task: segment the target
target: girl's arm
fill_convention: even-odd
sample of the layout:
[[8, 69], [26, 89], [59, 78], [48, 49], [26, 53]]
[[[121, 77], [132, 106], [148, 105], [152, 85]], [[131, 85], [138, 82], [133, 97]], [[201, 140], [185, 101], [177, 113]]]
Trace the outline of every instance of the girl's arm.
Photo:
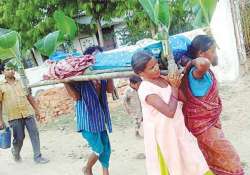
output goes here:
[[170, 118], [173, 118], [175, 114], [177, 108], [178, 102], [178, 88], [176, 88], [172, 87], [172, 92], [169, 103], [165, 103], [165, 101], [159, 96], [155, 94], [148, 95], [146, 98], [146, 102], [150, 105], [154, 107], [157, 110], [164, 115]]

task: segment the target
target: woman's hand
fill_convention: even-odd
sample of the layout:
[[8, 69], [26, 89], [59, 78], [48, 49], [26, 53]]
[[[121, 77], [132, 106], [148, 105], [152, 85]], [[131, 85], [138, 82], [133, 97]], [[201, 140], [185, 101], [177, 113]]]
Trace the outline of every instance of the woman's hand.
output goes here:
[[172, 75], [168, 75], [169, 82], [171, 86], [175, 88], [179, 88], [181, 84], [181, 82], [183, 75], [179, 74], [174, 74]]
[[183, 75], [179, 73], [175, 72], [177, 73], [171, 74], [169, 74], [166, 76], [161, 75], [161, 79], [162, 78], [168, 82], [171, 86], [175, 88], [179, 88], [181, 84], [181, 82]]

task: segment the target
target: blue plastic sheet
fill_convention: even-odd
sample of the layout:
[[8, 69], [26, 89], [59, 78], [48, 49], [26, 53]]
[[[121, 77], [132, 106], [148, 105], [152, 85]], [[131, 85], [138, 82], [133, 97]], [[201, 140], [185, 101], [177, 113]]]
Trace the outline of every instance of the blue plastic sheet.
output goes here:
[[73, 51], [73, 52], [69, 54], [70, 53], [66, 53], [63, 51], [58, 51], [56, 52], [48, 58], [52, 61], [58, 61], [62, 60], [66, 58], [70, 55], [75, 56], [73, 57], [81, 56], [81, 53], [77, 51]]
[[[96, 59], [96, 63], [92, 66], [92, 69], [96, 70], [115, 69], [127, 68], [131, 67], [131, 61], [133, 54], [137, 52], [137, 51], [144, 50], [153, 54], [155, 58], [160, 59], [160, 57], [162, 50], [162, 43], [159, 41], [155, 41], [155, 42], [144, 45], [146, 46], [141, 47], [137, 45], [125, 47], [126, 48], [120, 48], [109, 51], [103, 52], [96, 55], [95, 54]], [[177, 62], [181, 59], [183, 55], [185, 55], [191, 42], [188, 38], [182, 35], [174, 35], [176, 36], [171, 36], [169, 39], [170, 46], [172, 49], [175, 60]]]
[[170, 46], [171, 46], [174, 57], [176, 63], [178, 63], [183, 56], [186, 55], [187, 55], [188, 48], [191, 44], [191, 41], [186, 37], [182, 35], [174, 35], [176, 36], [171, 36], [169, 39]]

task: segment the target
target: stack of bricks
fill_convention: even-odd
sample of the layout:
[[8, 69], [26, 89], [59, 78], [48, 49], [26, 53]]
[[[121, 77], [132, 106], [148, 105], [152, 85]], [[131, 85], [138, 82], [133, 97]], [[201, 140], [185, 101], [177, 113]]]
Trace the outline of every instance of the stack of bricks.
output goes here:
[[[46, 123], [47, 122], [56, 118], [67, 115], [73, 117], [74, 115], [74, 102], [70, 96], [67, 93], [64, 87], [55, 87], [57, 88], [53, 88], [46, 90], [45, 90], [38, 92], [35, 98], [38, 103], [41, 114], [42, 119], [41, 121]], [[121, 100], [127, 87], [128, 87], [128, 82], [125, 80], [123, 80], [116, 84], [117, 90], [119, 94]], [[111, 106], [112, 108], [113, 104], [118, 102], [112, 100], [112, 96], [110, 95], [109, 94], [108, 99], [110, 103], [110, 108]]]
[[70, 96], [67, 93], [64, 87], [60, 87], [58, 88], [53, 88], [39, 92], [36, 97], [36, 99], [38, 103], [40, 111], [41, 111], [42, 119], [43, 122], [46, 122], [54, 118], [56, 118], [63, 115], [74, 115], [74, 102]]

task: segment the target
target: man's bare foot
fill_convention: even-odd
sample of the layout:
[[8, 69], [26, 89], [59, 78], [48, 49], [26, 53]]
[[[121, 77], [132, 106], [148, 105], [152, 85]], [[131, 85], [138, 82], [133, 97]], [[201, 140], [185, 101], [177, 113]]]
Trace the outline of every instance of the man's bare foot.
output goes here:
[[86, 175], [93, 175], [92, 171], [93, 170], [86, 167], [83, 167], [82, 170], [83, 174]]

